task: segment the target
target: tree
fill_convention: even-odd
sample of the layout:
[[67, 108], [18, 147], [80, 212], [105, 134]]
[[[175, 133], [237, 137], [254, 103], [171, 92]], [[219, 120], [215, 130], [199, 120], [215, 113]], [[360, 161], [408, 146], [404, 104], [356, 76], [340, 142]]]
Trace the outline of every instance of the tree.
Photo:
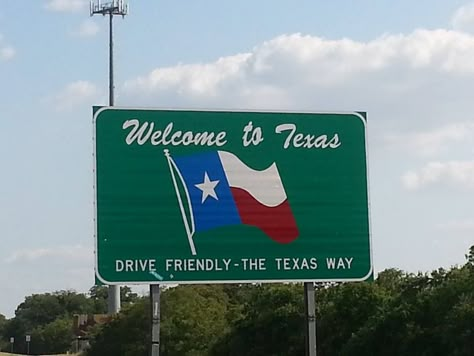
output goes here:
[[[164, 356], [188, 356], [207, 355], [211, 346], [228, 330], [227, 313], [228, 297], [221, 286], [198, 285], [200, 286], [180, 286], [163, 290], [161, 294], [161, 343], [160, 354]], [[143, 298], [133, 304], [126, 306], [120, 314], [107, 324], [97, 327], [93, 336], [87, 356], [136, 356], [147, 355], [150, 343], [150, 303], [148, 298]]]
[[[32, 335], [32, 340], [30, 346], [30, 352], [39, 353], [42, 351], [35, 349], [47, 350], [51, 353], [56, 353], [64, 351], [63, 344], [57, 342], [57, 340], [45, 338], [41, 335], [53, 335], [52, 328], [56, 328], [62, 325], [61, 333], [66, 336], [65, 325], [68, 324], [68, 330], [72, 330], [72, 318], [73, 314], [87, 314], [92, 313], [94, 308], [91, 300], [84, 295], [70, 291], [59, 291], [54, 293], [36, 294], [26, 297], [24, 301], [18, 306], [15, 312], [15, 317], [8, 322], [5, 328], [6, 337], [15, 337], [15, 350], [18, 352], [26, 352], [26, 346], [25, 335]], [[69, 336], [65, 341], [69, 346], [71, 339]], [[57, 321], [58, 319], [64, 322]]]
[[207, 355], [210, 349], [213, 345], [229, 328], [227, 320], [227, 314], [229, 303], [228, 295], [224, 291], [222, 286], [218, 285], [198, 285], [194, 286], [180, 286], [166, 290], [163, 294], [162, 303], [162, 311], [163, 319], [161, 332], [162, 346], [162, 356], [195, 355]]
[[305, 332], [304, 299], [303, 288], [301, 284], [278, 284], [276, 285], [258, 285], [247, 287], [245, 291], [247, 295], [240, 300], [246, 301], [242, 309], [241, 318], [234, 322], [230, 331], [219, 340], [211, 351], [211, 355], [246, 355], [250, 356], [271, 355], [304, 355], [305, 343], [304, 345]]
[[474, 299], [473, 270], [468, 262], [465, 266], [452, 268], [448, 271], [439, 269], [428, 274], [404, 274], [401, 280], [397, 278], [391, 279], [397, 287], [378, 283], [386, 291], [390, 291], [379, 312], [368, 319], [366, 323], [353, 335], [340, 351], [339, 355], [352, 355], [356, 354], [393, 356], [398, 355], [417, 355], [435, 356], [448, 355], [465, 356], [472, 355], [474, 328]]
[[31, 330], [38, 326], [46, 325], [58, 318], [65, 316], [70, 316], [75, 313], [82, 314], [87, 314], [93, 311], [92, 305], [85, 295], [70, 291], [57, 291], [59, 292], [40, 294], [34, 294], [25, 298], [25, 301], [18, 306], [15, 312], [15, 318], [21, 321], [26, 330]]
[[383, 308], [386, 296], [382, 289], [375, 283], [347, 283], [334, 286], [319, 288], [316, 292], [317, 308], [317, 334], [319, 339], [318, 348], [318, 354], [325, 355], [350, 355], [350, 352], [345, 352], [345, 346], [372, 317], [378, 314]]
[[106, 324], [96, 326], [92, 333], [91, 347], [86, 353], [87, 356], [113, 356], [117, 355], [124, 356], [147, 356], [148, 354], [150, 320], [149, 317], [149, 301], [144, 298], [134, 304], [124, 307], [121, 312]]
[[474, 245], [472, 246], [471, 246], [467, 255], [465, 256], [467, 260], [467, 264], [471, 266], [474, 266]]
[[[93, 305], [93, 314], [107, 314], [107, 309], [108, 287], [95, 285], [89, 291], [89, 295]], [[139, 298], [137, 293], [133, 293], [130, 287], [126, 286], [122, 286], [120, 289], [121, 299], [121, 305], [124, 306], [136, 302]]]
[[73, 338], [71, 318], [66, 317], [57, 319], [43, 326], [40, 326], [34, 329], [31, 334], [31, 349], [36, 353], [48, 354], [59, 353], [64, 353], [70, 349]]
[[3, 314], [0, 314], [0, 350], [6, 350], [8, 345], [7, 337], [5, 334], [5, 330], [8, 322], [6, 318]]
[[94, 286], [90, 288], [89, 293], [90, 298], [93, 304], [93, 308], [94, 314], [106, 314], [107, 312], [107, 307], [108, 289], [106, 286], [102, 286], [94, 285]]
[[0, 314], [0, 335], [3, 335], [4, 330], [7, 323], [7, 321], [6, 317], [2, 314]]

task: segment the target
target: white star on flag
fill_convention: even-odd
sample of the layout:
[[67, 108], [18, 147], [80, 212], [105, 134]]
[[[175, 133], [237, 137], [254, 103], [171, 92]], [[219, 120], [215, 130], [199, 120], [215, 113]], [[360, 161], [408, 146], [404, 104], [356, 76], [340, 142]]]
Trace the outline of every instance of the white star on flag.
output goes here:
[[199, 184], [194, 185], [202, 191], [202, 203], [204, 203], [208, 196], [210, 196], [217, 200], [218, 200], [217, 193], [216, 195], [215, 188], [219, 182], [219, 180], [211, 181], [208, 176], [207, 172], [205, 172], [204, 178], [204, 182]]

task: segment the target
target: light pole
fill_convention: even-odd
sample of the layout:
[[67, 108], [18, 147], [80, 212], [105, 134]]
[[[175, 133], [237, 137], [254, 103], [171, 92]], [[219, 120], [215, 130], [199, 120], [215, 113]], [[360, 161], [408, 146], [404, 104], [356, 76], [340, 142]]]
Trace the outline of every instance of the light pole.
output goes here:
[[[113, 58], [113, 16], [118, 15], [124, 17], [128, 14], [128, 4], [123, 0], [111, 0], [103, 3], [99, 0], [92, 0], [90, 3], [90, 16], [99, 14], [104, 16], [109, 15], [109, 106], [114, 106], [114, 81]], [[108, 314], [114, 314], [119, 312], [121, 303], [120, 298], [120, 286], [108, 286]]]

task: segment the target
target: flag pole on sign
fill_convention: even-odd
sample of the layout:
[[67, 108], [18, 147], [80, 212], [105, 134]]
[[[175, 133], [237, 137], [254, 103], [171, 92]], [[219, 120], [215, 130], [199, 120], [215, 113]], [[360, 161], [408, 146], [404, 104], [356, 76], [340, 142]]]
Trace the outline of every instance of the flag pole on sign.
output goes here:
[[[196, 250], [194, 244], [193, 237], [195, 230], [193, 214], [189, 193], [180, 172], [170, 154], [168, 149], [164, 149], [164, 153], [167, 159], [170, 170], [171, 175], [182, 217], [185, 228], [187, 235], [192, 255], [196, 255]], [[183, 204], [177, 183], [175, 172], [177, 173], [181, 181], [183, 188], [185, 192], [188, 203], [188, 208], [190, 213], [190, 217], [191, 227], [189, 224]]]

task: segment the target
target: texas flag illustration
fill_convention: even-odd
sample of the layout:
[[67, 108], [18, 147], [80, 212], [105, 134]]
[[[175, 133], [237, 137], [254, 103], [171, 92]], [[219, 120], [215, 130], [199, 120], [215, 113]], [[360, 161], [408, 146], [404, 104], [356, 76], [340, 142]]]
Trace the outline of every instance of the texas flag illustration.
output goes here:
[[[170, 157], [169, 150], [165, 150], [171, 172], [192, 252], [196, 254], [192, 237], [194, 233], [225, 226], [242, 224], [256, 226], [277, 243], [289, 243], [298, 237], [298, 229], [288, 201], [287, 196], [275, 162], [266, 169], [261, 171], [253, 170], [245, 164], [234, 154], [224, 151], [211, 151], [183, 156]], [[177, 184], [179, 180], [184, 187], [186, 199], [181, 198]], [[185, 217], [184, 203], [192, 216], [189, 223]]]

